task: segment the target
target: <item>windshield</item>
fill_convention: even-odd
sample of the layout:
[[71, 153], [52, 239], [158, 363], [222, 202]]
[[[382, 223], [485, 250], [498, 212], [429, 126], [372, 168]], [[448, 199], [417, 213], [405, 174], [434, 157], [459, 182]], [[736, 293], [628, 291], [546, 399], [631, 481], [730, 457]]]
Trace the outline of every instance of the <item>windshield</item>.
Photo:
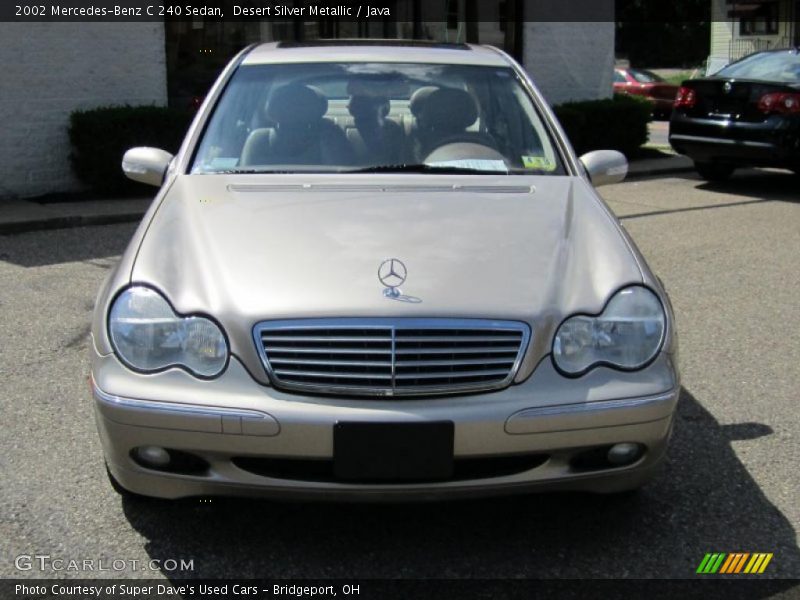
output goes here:
[[425, 172], [564, 174], [564, 168], [538, 112], [512, 69], [466, 65], [374, 63], [312, 63], [241, 66], [228, 84], [201, 139], [191, 169], [191, 173], [334, 172], [416, 171]]
[[645, 70], [637, 70], [631, 69], [630, 74], [635, 78], [637, 82], [642, 83], [653, 83], [665, 81], [661, 77], [649, 71]]
[[794, 49], [780, 52], [758, 53], [745, 58], [724, 68], [714, 75], [715, 77], [763, 80], [784, 83], [800, 83], [800, 53]]

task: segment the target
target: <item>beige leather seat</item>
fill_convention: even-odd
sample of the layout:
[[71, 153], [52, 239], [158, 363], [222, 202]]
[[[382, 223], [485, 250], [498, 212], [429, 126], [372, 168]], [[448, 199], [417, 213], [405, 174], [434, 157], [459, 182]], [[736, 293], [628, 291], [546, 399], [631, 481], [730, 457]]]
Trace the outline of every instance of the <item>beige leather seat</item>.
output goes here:
[[496, 141], [489, 134], [466, 130], [475, 123], [479, 115], [478, 106], [472, 95], [462, 89], [426, 86], [415, 91], [410, 100], [410, 110], [415, 119], [409, 133], [415, 159], [421, 162], [436, 148], [448, 143], [459, 142], [474, 143], [496, 148]]
[[290, 84], [274, 90], [265, 108], [265, 115], [268, 120], [275, 123], [275, 127], [257, 129], [250, 133], [244, 145], [240, 161], [240, 166], [253, 166], [278, 164], [289, 165], [335, 165], [352, 163], [352, 152], [341, 129], [323, 117], [327, 111], [327, 99], [317, 90], [301, 84]]
[[397, 164], [402, 161], [404, 145], [404, 136], [402, 128], [399, 124], [388, 118], [390, 107], [389, 99], [385, 97], [362, 95], [356, 95], [351, 97], [348, 105], [348, 109], [353, 118], [353, 126], [347, 128], [346, 133], [347, 139], [355, 153], [357, 163], [361, 165], [386, 165]]

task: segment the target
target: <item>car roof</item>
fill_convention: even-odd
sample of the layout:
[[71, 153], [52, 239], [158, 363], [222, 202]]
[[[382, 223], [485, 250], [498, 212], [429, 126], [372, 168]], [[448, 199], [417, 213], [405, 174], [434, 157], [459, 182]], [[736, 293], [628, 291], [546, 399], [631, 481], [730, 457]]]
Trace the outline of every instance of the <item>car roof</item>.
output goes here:
[[789, 46], [785, 47], [773, 48], [757, 51], [751, 54], [759, 54], [776, 53], [787, 52], [800, 53], [800, 46]]
[[305, 42], [276, 42], [260, 44], [251, 49], [241, 63], [246, 65], [286, 63], [353, 62], [425, 63], [494, 66], [510, 66], [509, 61], [496, 49], [490, 46], [481, 45], [428, 42], [413, 40], [317, 40]]
[[796, 47], [785, 47], [764, 49], [755, 51], [743, 56], [736, 60], [729, 63], [726, 67], [751, 57], [758, 56], [764, 56], [772, 54], [789, 53], [800, 55], [800, 46]]

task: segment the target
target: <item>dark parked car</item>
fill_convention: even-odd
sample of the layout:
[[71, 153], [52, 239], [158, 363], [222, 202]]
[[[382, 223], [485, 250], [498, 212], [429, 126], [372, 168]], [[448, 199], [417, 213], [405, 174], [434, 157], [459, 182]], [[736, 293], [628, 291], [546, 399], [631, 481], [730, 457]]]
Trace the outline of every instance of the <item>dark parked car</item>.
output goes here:
[[624, 68], [616, 68], [614, 74], [613, 89], [615, 93], [629, 94], [644, 97], [653, 103], [653, 114], [657, 117], [668, 117], [671, 113], [678, 86], [667, 82], [659, 76], [647, 70]]
[[753, 166], [788, 168], [800, 174], [800, 51], [796, 48], [758, 52], [729, 65], [711, 77], [683, 82], [676, 97], [670, 125], [669, 141], [675, 150], [692, 158], [700, 175], [707, 180], [720, 180], [728, 178], [736, 167]]

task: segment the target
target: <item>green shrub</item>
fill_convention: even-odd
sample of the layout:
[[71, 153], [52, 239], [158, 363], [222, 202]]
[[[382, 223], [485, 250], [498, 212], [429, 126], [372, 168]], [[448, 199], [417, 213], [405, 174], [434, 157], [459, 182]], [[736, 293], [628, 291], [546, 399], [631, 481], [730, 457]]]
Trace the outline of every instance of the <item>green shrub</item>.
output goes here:
[[69, 136], [72, 147], [70, 158], [73, 169], [77, 177], [94, 191], [101, 193], [124, 193], [147, 192], [147, 187], [128, 180], [121, 171], [121, 163], [124, 152], [133, 146], [153, 146], [175, 154], [180, 145], [193, 116], [191, 112], [156, 106], [119, 106], [72, 112], [70, 117]]
[[554, 111], [578, 155], [597, 149], [612, 149], [620, 151], [629, 158], [635, 156], [648, 139], [648, 128], [652, 107], [646, 100], [624, 95], [617, 95], [609, 99], [565, 103], [554, 107]]
[[582, 132], [586, 122], [586, 112], [575, 108], [568, 104], [552, 107], [559, 121], [569, 140], [576, 152], [581, 153], [580, 148], [582, 148]]

